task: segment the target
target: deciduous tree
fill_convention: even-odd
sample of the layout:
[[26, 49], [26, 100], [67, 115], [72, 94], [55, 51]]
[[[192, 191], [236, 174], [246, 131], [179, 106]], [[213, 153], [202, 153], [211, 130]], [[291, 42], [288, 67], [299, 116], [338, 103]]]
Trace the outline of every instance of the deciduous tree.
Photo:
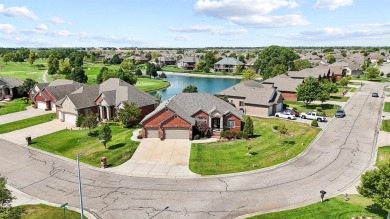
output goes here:
[[88, 77], [85, 73], [82, 67], [77, 67], [73, 69], [71, 73], [66, 76], [67, 79], [73, 80], [80, 83], [87, 83], [88, 79]]
[[184, 93], [198, 93], [198, 88], [194, 85], [189, 85], [185, 87], [182, 91]]
[[11, 191], [6, 188], [6, 180], [5, 178], [0, 176], [0, 218], [9, 219], [20, 219], [23, 212], [23, 210], [16, 208], [11, 207], [11, 203], [15, 198], [12, 196]]
[[249, 68], [247, 68], [243, 71], [242, 80], [243, 81], [248, 80], [252, 80], [256, 78], [256, 73], [253, 69]]
[[336, 60], [334, 56], [335, 55], [330, 54], [326, 56], [326, 61], [330, 64], [334, 63], [335, 61], [336, 63]]
[[298, 99], [304, 101], [305, 104], [307, 105], [311, 103], [313, 101], [317, 100], [322, 92], [322, 90], [320, 84], [318, 80], [312, 77], [307, 77], [309, 78], [306, 78], [304, 83], [300, 84], [297, 88], [297, 92], [296, 94]]
[[374, 79], [375, 78], [379, 77], [380, 72], [379, 68], [375, 67], [371, 67], [373, 66], [369, 67], [365, 70], [366, 76], [367, 79], [370, 80]]
[[312, 67], [312, 63], [311, 65], [310, 61], [301, 59], [296, 59], [298, 60], [294, 60], [294, 69], [292, 70], [297, 71], [299, 71], [305, 69], [310, 68]]
[[29, 78], [25, 79], [22, 86], [20, 87], [19, 87], [18, 91], [20, 95], [25, 96], [26, 96], [31, 89], [35, 86], [36, 83], [37, 85], [37, 81], [36, 81], [32, 79]]
[[117, 117], [118, 117], [119, 121], [121, 121], [125, 127], [129, 128], [133, 126], [138, 119], [141, 113], [141, 109], [140, 109], [136, 106], [134, 102], [130, 103], [126, 102], [123, 102], [123, 105], [121, 109], [119, 109]]
[[28, 63], [29, 61], [30, 65], [34, 65], [33, 64], [37, 58], [37, 57], [36, 53], [31, 51], [29, 54], [28, 59]]
[[89, 134], [91, 134], [91, 130], [94, 128], [96, 128], [98, 123], [97, 119], [97, 115], [96, 115], [92, 113], [89, 114], [84, 116], [83, 120], [81, 124], [81, 127], [84, 128], [88, 128], [89, 130]]
[[101, 128], [99, 132], [99, 139], [103, 144], [105, 149], [107, 149], [106, 146], [108, 142], [112, 140], [112, 136], [111, 131], [112, 133], [110, 126], [108, 124], [104, 124]]

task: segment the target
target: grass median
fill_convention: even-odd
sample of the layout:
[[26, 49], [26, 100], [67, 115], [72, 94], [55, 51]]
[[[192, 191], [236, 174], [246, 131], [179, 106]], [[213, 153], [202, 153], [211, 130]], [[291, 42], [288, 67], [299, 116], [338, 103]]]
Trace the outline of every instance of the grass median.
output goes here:
[[[103, 145], [99, 140], [97, 135], [89, 136], [88, 134], [88, 130], [84, 129], [80, 130], [63, 130], [50, 134], [33, 139], [32, 145], [30, 146], [55, 154], [70, 158], [75, 160], [77, 154], [82, 152], [92, 146], [94, 146], [81, 157], [81, 161], [88, 164], [98, 167], [100, 166], [100, 157], [107, 157], [107, 160], [109, 167], [120, 165], [130, 159], [138, 146], [139, 142], [132, 141], [130, 138], [134, 129], [127, 129], [120, 126], [110, 126], [112, 131], [112, 141], [107, 143], [107, 149], [104, 149]], [[92, 131], [96, 133], [100, 130], [100, 126]]]
[[382, 147], [379, 147], [378, 149], [378, 153], [376, 163], [377, 166], [385, 164], [386, 162], [390, 162], [390, 146], [386, 146]]
[[277, 219], [281, 218], [296, 219], [313, 219], [311, 218], [319, 219], [342, 218], [349, 219], [360, 216], [359, 218], [386, 218], [387, 212], [383, 210], [379, 206], [375, 204], [369, 199], [363, 197], [359, 195], [349, 195], [350, 200], [345, 202], [343, 194], [333, 198], [331, 198], [322, 203], [318, 202], [307, 206], [290, 210], [264, 214], [255, 216], [249, 219]]
[[[50, 206], [42, 204], [37, 204], [39, 205], [24, 205], [15, 207], [15, 208], [20, 209], [24, 211], [21, 218], [24, 219], [54, 219], [65, 218], [64, 215], [64, 211], [62, 208], [58, 207]], [[81, 216], [80, 213], [67, 209], [66, 210], [65, 215], [67, 219], [80, 219]], [[84, 218], [86, 218], [85, 215]]]
[[0, 134], [11, 132], [17, 130], [26, 128], [44, 123], [52, 121], [55, 117], [56, 114], [54, 113], [49, 113], [51, 114], [47, 114], [30, 118], [17, 121], [0, 125]]
[[[240, 172], [253, 170], [275, 165], [286, 161], [296, 156], [304, 150], [317, 135], [321, 129], [310, 127], [309, 125], [292, 121], [281, 119], [259, 118], [252, 117], [254, 124], [254, 132], [255, 138], [251, 140], [237, 140], [229, 142], [221, 142], [202, 144], [192, 144], [190, 159], [190, 171], [204, 175], [213, 175]], [[272, 129], [274, 125], [279, 126], [285, 125], [287, 127], [289, 136], [279, 134]], [[249, 151], [252, 156], [247, 156], [247, 145], [253, 146]]]
[[4, 115], [6, 114], [18, 112], [26, 110], [26, 107], [30, 105], [30, 103], [26, 103], [20, 99], [15, 99], [10, 102], [4, 103], [0, 103], [0, 115]]

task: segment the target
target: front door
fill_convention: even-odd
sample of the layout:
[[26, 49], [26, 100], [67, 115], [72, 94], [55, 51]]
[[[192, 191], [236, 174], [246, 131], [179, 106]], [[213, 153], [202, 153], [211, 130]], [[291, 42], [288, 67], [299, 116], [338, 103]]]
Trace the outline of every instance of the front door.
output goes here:
[[212, 122], [211, 120], [212, 124], [212, 129], [213, 131], [217, 131], [220, 130], [220, 118], [212, 118]]

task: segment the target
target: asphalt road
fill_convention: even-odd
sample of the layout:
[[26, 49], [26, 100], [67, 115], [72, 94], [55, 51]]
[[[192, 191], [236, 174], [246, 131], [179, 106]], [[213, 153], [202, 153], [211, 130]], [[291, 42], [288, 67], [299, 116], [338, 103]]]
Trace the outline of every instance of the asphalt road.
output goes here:
[[[111, 174], [84, 167], [82, 169], [82, 174], [84, 201], [84, 208], [103, 218], [232, 218], [241, 215], [261, 211], [269, 211], [295, 207], [304, 204], [319, 201], [321, 189], [327, 191], [327, 197], [338, 194], [353, 184], [359, 177], [373, 162], [376, 148], [375, 141], [383, 98], [371, 98], [371, 90], [382, 91], [385, 84], [364, 85], [345, 107], [347, 117], [333, 120], [322, 135], [304, 154], [288, 164], [271, 169], [231, 176], [210, 177], [186, 179], [174, 179], [131, 177]], [[6, 176], [10, 185], [32, 196], [55, 203], [68, 203], [75, 207], [79, 207], [79, 199], [76, 172], [76, 162], [64, 160], [2, 141], [0, 141], [0, 174]]]

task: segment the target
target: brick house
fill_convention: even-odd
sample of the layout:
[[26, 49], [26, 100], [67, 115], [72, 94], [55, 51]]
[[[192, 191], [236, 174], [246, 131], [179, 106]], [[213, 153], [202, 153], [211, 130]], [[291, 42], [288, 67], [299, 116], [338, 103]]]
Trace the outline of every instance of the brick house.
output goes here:
[[296, 101], [297, 99], [296, 94], [296, 90], [299, 85], [303, 83], [303, 79], [294, 79], [286, 75], [279, 75], [272, 78], [270, 78], [262, 82], [264, 83], [261, 84], [267, 84], [271, 85], [276, 88], [277, 91], [281, 92], [281, 96], [282, 95], [284, 100]]
[[241, 131], [243, 116], [244, 114], [228, 103], [211, 94], [189, 93], [181, 93], [163, 102], [151, 113], [144, 118], [141, 122], [144, 138], [178, 139], [192, 139], [193, 133], [199, 124], [204, 124], [207, 130], [213, 135], [219, 136], [220, 130]]
[[231, 104], [235, 106], [238, 110], [242, 111], [245, 115], [265, 117], [272, 115], [282, 110], [283, 104], [283, 97], [280, 92], [276, 90], [276, 88], [271, 85], [263, 85], [253, 80], [248, 80], [232, 86], [218, 93], [217, 95], [226, 96]]
[[29, 94], [29, 98], [33, 101], [36, 108], [40, 109], [56, 111], [55, 103], [66, 96], [66, 95], [71, 93], [83, 86], [83, 84], [70, 80], [58, 79], [50, 83], [41, 83], [37, 84], [30, 90]]
[[138, 89], [124, 81], [117, 78], [111, 78], [99, 85], [81, 87], [81, 88], [67, 95], [62, 99], [56, 103], [57, 107], [57, 118], [64, 122], [75, 123], [79, 114], [83, 114], [85, 115], [91, 113], [98, 114], [98, 119], [101, 121], [105, 121], [113, 119], [116, 115], [118, 110], [120, 110], [123, 106], [123, 102], [135, 103], [137, 107], [141, 109], [141, 114], [139, 118], [139, 121], [154, 110], [157, 104], [156, 98], [149, 94]]
[[23, 86], [23, 81], [16, 78], [12, 78], [4, 77], [0, 76], [0, 100], [12, 100], [13, 98], [18, 96], [17, 88]]

